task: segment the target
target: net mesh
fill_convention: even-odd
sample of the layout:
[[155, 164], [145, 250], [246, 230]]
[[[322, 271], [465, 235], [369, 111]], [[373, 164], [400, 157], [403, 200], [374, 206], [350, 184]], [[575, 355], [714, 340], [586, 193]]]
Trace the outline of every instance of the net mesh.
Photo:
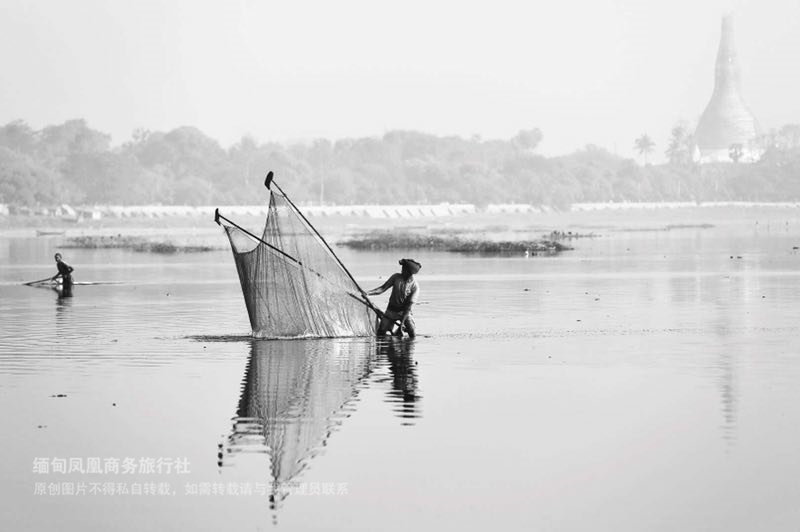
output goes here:
[[352, 336], [369, 336], [375, 334], [375, 314], [360, 299], [361, 290], [307, 225], [284, 196], [271, 190], [269, 210], [260, 243], [235, 226], [224, 224], [232, 249], [254, 337], [262, 338], [337, 337]]

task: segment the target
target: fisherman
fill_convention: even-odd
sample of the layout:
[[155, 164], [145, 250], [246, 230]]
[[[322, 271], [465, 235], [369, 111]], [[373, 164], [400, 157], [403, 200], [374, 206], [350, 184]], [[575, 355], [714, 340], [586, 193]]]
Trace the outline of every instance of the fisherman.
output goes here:
[[63, 261], [60, 253], [55, 253], [55, 259], [58, 272], [51, 280], [55, 281], [60, 276], [63, 281], [62, 288], [65, 295], [70, 294], [72, 289], [73, 282], [71, 274], [73, 272], [73, 268]]
[[415, 325], [411, 311], [412, 305], [417, 301], [419, 290], [418, 284], [414, 276], [421, 269], [421, 264], [412, 259], [403, 258], [399, 262], [402, 272], [391, 275], [384, 284], [368, 292], [370, 296], [382, 294], [391, 286], [392, 290], [386, 310], [380, 321], [377, 332], [378, 336], [383, 336], [392, 329], [395, 321], [399, 321], [400, 327], [396, 334], [401, 337], [404, 329], [411, 338], [415, 337]]

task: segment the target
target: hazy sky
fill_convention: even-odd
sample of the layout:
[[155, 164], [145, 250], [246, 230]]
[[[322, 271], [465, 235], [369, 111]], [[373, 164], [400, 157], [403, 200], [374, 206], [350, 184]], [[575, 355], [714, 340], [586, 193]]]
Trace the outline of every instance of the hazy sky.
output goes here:
[[539, 151], [549, 155], [569, 152], [590, 142], [631, 157], [634, 138], [646, 131], [657, 143], [656, 152], [663, 153], [670, 128], [680, 119], [695, 123], [710, 98], [722, 14], [733, 11], [745, 100], [765, 129], [800, 120], [800, 1], [638, 0], [484, 1], [300, 1], [0, 0], [0, 125], [21, 117], [36, 129], [72, 118], [86, 118], [92, 128], [111, 133], [115, 144], [126, 141], [136, 127], [163, 131], [182, 125], [195, 125], [227, 147], [248, 133], [260, 141], [288, 141], [318, 137], [379, 136], [391, 129], [412, 129], [437, 134], [510, 139], [519, 129], [539, 127], [545, 135]]

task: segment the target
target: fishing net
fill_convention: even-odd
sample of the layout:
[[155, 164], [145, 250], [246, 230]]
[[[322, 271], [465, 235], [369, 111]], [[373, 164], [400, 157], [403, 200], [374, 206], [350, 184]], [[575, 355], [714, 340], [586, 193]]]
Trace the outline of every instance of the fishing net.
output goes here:
[[272, 189], [264, 231], [259, 241], [240, 228], [230, 224], [223, 224], [230, 241], [254, 337], [268, 338], [368, 336], [375, 334], [375, 314], [363, 301], [360, 288], [339, 263], [323, 242], [305, 222], [286, 197]]

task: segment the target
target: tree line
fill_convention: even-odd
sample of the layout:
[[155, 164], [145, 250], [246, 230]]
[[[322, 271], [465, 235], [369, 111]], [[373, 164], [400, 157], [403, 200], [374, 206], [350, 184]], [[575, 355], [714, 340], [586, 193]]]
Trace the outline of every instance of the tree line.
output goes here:
[[[91, 128], [80, 118], [34, 131], [25, 121], [15, 121], [0, 127], [0, 204], [24, 206], [135, 204], [215, 205], [254, 203], [267, 171], [272, 170], [283, 187], [296, 202], [334, 204], [381, 204], [472, 203], [480, 206], [492, 203], [523, 203], [563, 208], [575, 202], [640, 201], [781, 201], [800, 200], [800, 125], [789, 124], [762, 137], [764, 156], [755, 164], [724, 163], [697, 165], [692, 159], [694, 140], [685, 123], [673, 128], [663, 164], [642, 164], [591, 144], [564, 156], [545, 157], [535, 152], [544, 135], [538, 128], [523, 130], [508, 140], [485, 140], [479, 137], [437, 136], [414, 131], [392, 131], [378, 137], [332, 140], [322, 139], [293, 144], [261, 143], [248, 136], [228, 148], [194, 127], [180, 127], [167, 132], [137, 130], [123, 145], [111, 147], [111, 136]], [[655, 148], [650, 138], [638, 138], [633, 147], [646, 156]]]

